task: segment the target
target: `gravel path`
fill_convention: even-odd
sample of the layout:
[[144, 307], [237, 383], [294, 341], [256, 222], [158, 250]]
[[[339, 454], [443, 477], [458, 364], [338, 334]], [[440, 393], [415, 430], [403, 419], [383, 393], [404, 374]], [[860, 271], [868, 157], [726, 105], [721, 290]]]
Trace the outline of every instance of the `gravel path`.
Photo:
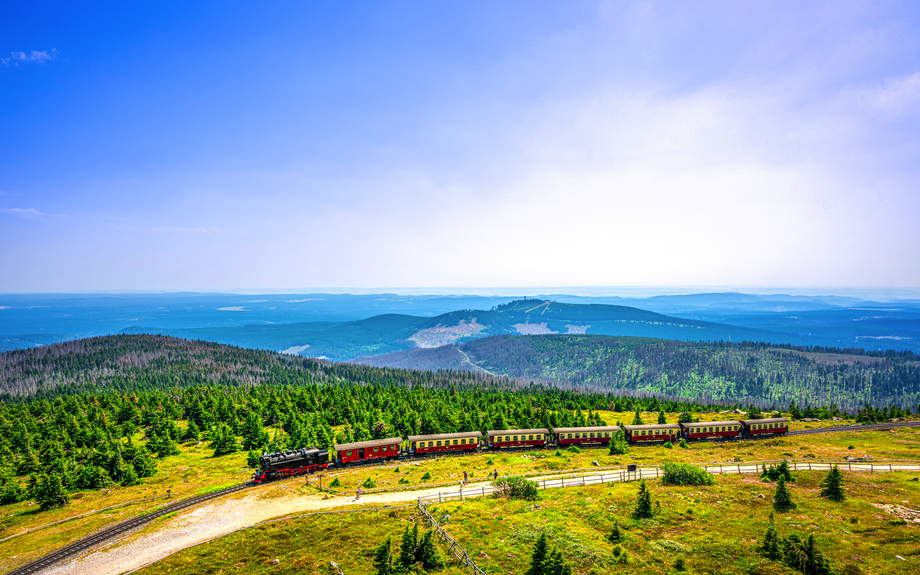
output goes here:
[[60, 562], [43, 571], [43, 575], [117, 575], [140, 567], [189, 546], [271, 519], [299, 513], [343, 508], [349, 506], [380, 505], [413, 502], [420, 497], [437, 495], [438, 488], [364, 495], [358, 502], [351, 496], [341, 496], [324, 499], [323, 495], [302, 493], [292, 488], [293, 483], [282, 483], [267, 488], [255, 488], [227, 498], [209, 503], [146, 528], [135, 534], [112, 541], [105, 546], [77, 559]]

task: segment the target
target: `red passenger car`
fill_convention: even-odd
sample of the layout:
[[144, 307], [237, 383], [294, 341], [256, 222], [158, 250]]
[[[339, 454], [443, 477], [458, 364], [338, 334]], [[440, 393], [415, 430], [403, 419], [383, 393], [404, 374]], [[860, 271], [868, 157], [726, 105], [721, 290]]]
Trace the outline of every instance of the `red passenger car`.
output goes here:
[[334, 445], [336, 456], [342, 464], [379, 459], [394, 458], [398, 456], [400, 451], [400, 445], [403, 440], [399, 437], [392, 438]]
[[527, 446], [540, 447], [545, 446], [548, 440], [549, 432], [547, 428], [539, 428], [537, 429], [501, 430], [493, 430], [487, 431], [489, 438], [489, 443], [492, 448], [500, 448], [523, 447]]
[[627, 440], [632, 443], [666, 441], [675, 441], [679, 436], [681, 430], [679, 424], [652, 424], [648, 425], [628, 425], [624, 427]]
[[752, 437], [767, 435], [785, 435], [788, 431], [788, 418], [776, 418], [752, 420], [743, 420], [740, 422], [744, 427], [744, 432], [745, 436]]
[[623, 430], [618, 426], [598, 426], [594, 427], [566, 427], [553, 429], [558, 445], [562, 446], [573, 445], [593, 445], [608, 444], [611, 436], [616, 433]]
[[683, 423], [679, 424], [683, 429], [684, 438], [689, 440], [704, 439], [730, 439], [739, 437], [742, 432], [742, 425], [740, 421], [713, 421], [709, 422]]
[[463, 432], [444, 434], [409, 436], [407, 440], [409, 444], [409, 452], [419, 455], [421, 454], [441, 452], [467, 452], [475, 450], [479, 448], [482, 437], [482, 433], [477, 431], [471, 432]]

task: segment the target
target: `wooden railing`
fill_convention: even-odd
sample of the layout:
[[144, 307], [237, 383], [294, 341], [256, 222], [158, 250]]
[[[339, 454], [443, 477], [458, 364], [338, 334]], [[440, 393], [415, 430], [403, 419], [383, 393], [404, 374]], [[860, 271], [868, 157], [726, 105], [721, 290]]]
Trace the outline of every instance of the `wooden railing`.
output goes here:
[[465, 566], [471, 575], [486, 575], [486, 572], [477, 566], [464, 548], [449, 534], [445, 531], [427, 509], [427, 504], [419, 497], [417, 505], [419, 510], [432, 527], [437, 533], [441, 541], [458, 560], [459, 562]]

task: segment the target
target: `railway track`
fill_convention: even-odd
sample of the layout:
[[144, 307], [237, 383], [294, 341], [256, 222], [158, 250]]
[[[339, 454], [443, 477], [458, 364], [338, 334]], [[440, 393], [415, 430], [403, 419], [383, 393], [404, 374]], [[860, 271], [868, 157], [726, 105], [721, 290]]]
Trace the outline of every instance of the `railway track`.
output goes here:
[[55, 563], [70, 556], [75, 555], [111, 538], [121, 535], [138, 528], [162, 516], [196, 505], [205, 501], [226, 495], [244, 489], [251, 484], [246, 483], [179, 501], [148, 514], [135, 517], [113, 525], [54, 551], [34, 561], [9, 572], [5, 575], [25, 575], [37, 573]]
[[[245, 489], [251, 485], [247, 483], [176, 502], [152, 513], [132, 518], [104, 529], [52, 552], [32, 562], [7, 573], [6, 575], [27, 575], [36, 573], [63, 559], [79, 553], [107, 540], [140, 527], [161, 516], [190, 507], [205, 501]], [[920, 426], [920, 421], [899, 422], [861, 425], [851, 425], [792, 431], [786, 435], [802, 435], [854, 431], [865, 431]], [[533, 451], [528, 447], [501, 450], [505, 453], [515, 451]], [[408, 458], [400, 458], [389, 459], [384, 463], [401, 462]], [[368, 462], [369, 467], [381, 462]], [[414, 457], [409, 459], [422, 459], [428, 457]]]

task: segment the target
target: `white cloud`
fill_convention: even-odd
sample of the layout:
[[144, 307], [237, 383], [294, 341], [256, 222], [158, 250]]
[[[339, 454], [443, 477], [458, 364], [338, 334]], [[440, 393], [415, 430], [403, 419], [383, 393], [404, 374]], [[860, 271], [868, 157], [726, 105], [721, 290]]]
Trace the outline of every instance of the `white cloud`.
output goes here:
[[920, 71], [913, 74], [898, 78], [890, 79], [880, 86], [867, 90], [863, 94], [863, 100], [871, 109], [885, 114], [896, 115], [920, 110]]
[[11, 52], [11, 56], [7, 58], [0, 58], [0, 62], [4, 65], [8, 65], [12, 62], [13, 64], [18, 66], [21, 63], [34, 63], [43, 64], [48, 61], [54, 60], [57, 56], [57, 52], [55, 48], [50, 51], [33, 51], [30, 53], [20, 51], [18, 52]]
[[39, 219], [47, 216], [48, 215], [32, 208], [24, 209], [26, 208], [1, 208], [0, 212], [14, 215], [28, 219]]

